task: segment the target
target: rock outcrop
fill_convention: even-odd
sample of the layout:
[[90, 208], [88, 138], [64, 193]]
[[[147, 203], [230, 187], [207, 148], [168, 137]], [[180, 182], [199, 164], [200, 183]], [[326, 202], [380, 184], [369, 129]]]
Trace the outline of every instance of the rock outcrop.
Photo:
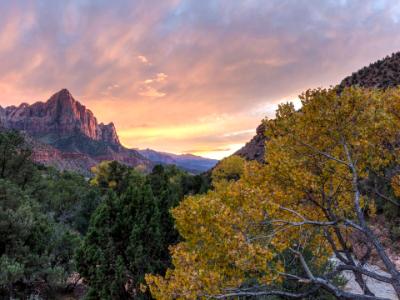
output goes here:
[[259, 162], [264, 162], [265, 150], [265, 143], [267, 139], [264, 134], [265, 130], [265, 127], [263, 123], [257, 127], [256, 131], [256, 135], [243, 147], [236, 152], [235, 155], [238, 155], [248, 160], [256, 160]]

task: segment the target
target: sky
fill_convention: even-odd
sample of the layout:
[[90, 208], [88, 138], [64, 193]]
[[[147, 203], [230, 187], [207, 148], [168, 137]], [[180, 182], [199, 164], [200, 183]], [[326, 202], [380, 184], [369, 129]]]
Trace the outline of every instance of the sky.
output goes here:
[[221, 158], [237, 150], [255, 134], [256, 127], [264, 117], [273, 117], [277, 104], [288, 101], [298, 102], [297, 95], [310, 88], [329, 87], [365, 65], [400, 50], [400, 1], [336, 0], [128, 0], [84, 0], [12, 1], [0, 0], [0, 106], [43, 101], [62, 88], [67, 88], [77, 100], [93, 111], [99, 122], [114, 122], [122, 143], [127, 147], [152, 149], [176, 153], [190, 153], [215, 158]]

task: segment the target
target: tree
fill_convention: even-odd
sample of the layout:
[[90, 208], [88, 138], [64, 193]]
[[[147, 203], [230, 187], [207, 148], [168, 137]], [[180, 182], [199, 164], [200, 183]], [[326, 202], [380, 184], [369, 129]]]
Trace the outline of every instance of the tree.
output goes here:
[[39, 204], [22, 190], [15, 183], [2, 179], [0, 185], [0, 295], [14, 296], [18, 293], [28, 293], [34, 289], [36, 282], [42, 282], [51, 287], [64, 283], [70, 273], [74, 270], [73, 255], [78, 239], [77, 235], [60, 225], [55, 223], [47, 216], [41, 212]]
[[[114, 167], [110, 168], [108, 162], [97, 168], [96, 176], [92, 183], [103, 187], [106, 196], [104, 201], [97, 209], [92, 217], [87, 235], [77, 254], [78, 268], [80, 273], [87, 281], [90, 287], [87, 299], [106, 299], [110, 298], [127, 299], [151, 299], [149, 292], [144, 286], [146, 273], [152, 273], [163, 274], [171, 264], [168, 248], [179, 241], [179, 236], [170, 213], [171, 208], [175, 207], [184, 196], [199, 190], [204, 186], [203, 180], [199, 180], [174, 166], [168, 166], [156, 165], [150, 174], [144, 175], [131, 168], [123, 171], [124, 176], [120, 175], [123, 168], [114, 163]], [[109, 185], [110, 181], [117, 183]]]
[[65, 224], [83, 234], [86, 233], [89, 223], [90, 217], [101, 201], [101, 194], [99, 190], [96, 186], [91, 186], [83, 176], [76, 173], [65, 171], [61, 172], [51, 168], [46, 168], [41, 174], [40, 179], [29, 187], [29, 192], [34, 198], [39, 199], [43, 212], [52, 216], [56, 222]]
[[[244, 296], [279, 296], [283, 298], [309, 298], [321, 289], [338, 299], [381, 299], [373, 295], [365, 283], [363, 275], [391, 284], [400, 297], [400, 274], [368, 224], [368, 218], [375, 216], [375, 194], [364, 189], [372, 173], [381, 176], [386, 168], [398, 164], [399, 151], [398, 136], [400, 129], [400, 89], [382, 91], [348, 88], [339, 93], [334, 89], [309, 90], [301, 96], [303, 107], [297, 112], [291, 103], [280, 106], [274, 119], [265, 122], [268, 141], [266, 145], [266, 164], [262, 165], [252, 162], [245, 163], [240, 179], [236, 181], [221, 180], [207, 195], [187, 197], [173, 212], [177, 227], [184, 240], [172, 248], [174, 268], [168, 269], [165, 276], [146, 275], [153, 297], [161, 299], [230, 298]], [[364, 294], [358, 295], [344, 291], [335, 280], [345, 270], [352, 271]], [[367, 240], [367, 250], [359, 257], [355, 257], [349, 238], [355, 231]], [[366, 269], [365, 264], [372, 252], [376, 253], [388, 272], [387, 277]], [[333, 255], [340, 261], [336, 264], [328, 264]], [[287, 288], [287, 282], [294, 282], [296, 289]]]
[[131, 168], [116, 161], [104, 161], [92, 168], [92, 172], [94, 176], [91, 181], [91, 184], [100, 188], [106, 193], [108, 189], [112, 189], [118, 194], [122, 193], [128, 186], [130, 182], [129, 178], [132, 174], [135, 181], [138, 172]]
[[243, 174], [245, 161], [241, 156], [233, 155], [222, 160], [214, 169], [212, 173], [212, 180], [214, 184], [215, 184], [223, 180], [223, 181], [238, 180]]
[[32, 180], [33, 175], [36, 169], [31, 159], [32, 151], [22, 135], [14, 131], [0, 131], [0, 178], [3, 179], [7, 178], [7, 179], [17, 183], [24, 187], [28, 181]]
[[[35, 164], [32, 160], [32, 152], [24, 137], [13, 131], [1, 131], [0, 136], [0, 297], [15, 298], [26, 298], [33, 292], [39, 290], [42, 296], [67, 287], [67, 278], [76, 270], [73, 255], [80, 241], [80, 237], [75, 229], [85, 231], [85, 221], [96, 203], [88, 204], [91, 192], [99, 194], [87, 185], [83, 177], [69, 173], [61, 173], [55, 170]], [[68, 220], [64, 220], [63, 215], [69, 215]], [[93, 196], [91, 200], [99, 199]]]
[[162, 272], [168, 263], [166, 259], [167, 247], [164, 243], [164, 236], [166, 228], [162, 227], [160, 207], [159, 201], [155, 198], [149, 185], [144, 177], [139, 177], [135, 183], [129, 186], [127, 190], [118, 196], [113, 192], [109, 192], [105, 200], [98, 208], [92, 218], [88, 233], [77, 255], [79, 273], [88, 281], [90, 288], [86, 299], [128, 299], [132, 298], [143, 299], [150, 298], [147, 294], [140, 291], [140, 284], [144, 282], [144, 275], [149, 272]]

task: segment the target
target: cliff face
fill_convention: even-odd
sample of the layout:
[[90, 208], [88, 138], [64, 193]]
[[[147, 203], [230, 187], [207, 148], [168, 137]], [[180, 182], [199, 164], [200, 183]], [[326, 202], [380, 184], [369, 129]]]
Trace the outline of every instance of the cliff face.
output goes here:
[[[344, 79], [338, 86], [339, 90], [349, 86], [357, 86], [371, 88], [387, 88], [400, 85], [400, 51], [367, 66], [363, 68]], [[235, 153], [236, 154], [248, 160], [256, 160], [260, 162], [264, 162], [265, 150], [265, 143], [268, 139], [264, 134], [265, 129], [262, 123], [258, 126], [256, 134], [246, 145]]]
[[13, 106], [7, 107], [3, 110], [1, 121], [8, 128], [23, 131], [31, 135], [39, 138], [49, 136], [55, 138], [77, 134], [81, 134], [91, 139], [116, 145], [120, 145], [113, 123], [107, 125], [99, 124], [91, 111], [74, 99], [68, 90], [64, 89], [53, 95], [47, 102], [37, 102], [31, 105], [24, 103], [17, 107]]

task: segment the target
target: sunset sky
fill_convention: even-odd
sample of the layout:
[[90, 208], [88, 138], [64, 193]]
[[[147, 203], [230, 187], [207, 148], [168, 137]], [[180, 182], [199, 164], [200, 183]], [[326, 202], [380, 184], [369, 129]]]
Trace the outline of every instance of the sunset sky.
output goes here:
[[0, 0], [0, 104], [4, 106], [47, 99], [61, 88], [68, 88], [75, 98], [92, 110], [100, 122], [114, 122], [123, 144], [130, 147], [147, 148], [177, 153], [191, 153], [214, 158], [222, 158], [240, 147], [254, 135], [256, 127], [264, 116], [271, 116], [279, 102], [297, 99], [297, 95], [308, 88], [329, 87], [359, 68], [400, 49], [400, 1], [278, 0], [202, 0], [114, 1], [88, 0], [8, 1]]

